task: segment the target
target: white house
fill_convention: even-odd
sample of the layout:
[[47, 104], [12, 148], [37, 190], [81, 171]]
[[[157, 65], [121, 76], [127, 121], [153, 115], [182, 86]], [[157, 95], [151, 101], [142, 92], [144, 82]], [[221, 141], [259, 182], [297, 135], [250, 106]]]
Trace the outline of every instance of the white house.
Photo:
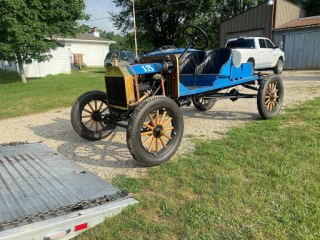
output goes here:
[[[28, 78], [33, 77], [44, 77], [50, 74], [55, 75], [55, 74], [64, 73], [71, 73], [71, 69], [69, 57], [69, 50], [65, 47], [60, 47], [55, 50], [51, 51], [50, 53], [53, 57], [49, 60], [51, 61], [41, 62], [34, 61], [30, 64], [23, 64], [24, 69], [26, 77]], [[9, 63], [6, 61], [0, 61], [0, 68], [2, 68], [8, 70], [18, 71], [19, 73], [19, 69], [18, 64], [13, 62]]]
[[[55, 50], [50, 52], [52, 56], [50, 61], [38, 63], [37, 61], [34, 61], [30, 64], [24, 64], [24, 68], [25, 72], [27, 78], [34, 77], [43, 77], [50, 74], [54, 75], [61, 73], [71, 73], [70, 58], [70, 50], [77, 58], [78, 56], [82, 57], [82, 63], [88, 66], [104, 66], [104, 59], [106, 55], [109, 51], [109, 45], [116, 42], [110, 40], [106, 40], [99, 37], [99, 33], [96, 28], [93, 28], [90, 34], [80, 34], [73, 38], [62, 38], [56, 35], [54, 38], [65, 45], [64, 47], [60, 47]], [[0, 61], [0, 68], [11, 70], [19, 71], [17, 64], [13, 63], [9, 63], [5, 61]]]
[[106, 40], [99, 37], [99, 33], [96, 27], [94, 27], [89, 34], [80, 34], [73, 38], [64, 38], [56, 37], [57, 41], [58, 41], [64, 44], [66, 48], [70, 49], [70, 50], [75, 56], [82, 55], [82, 62], [87, 66], [104, 66], [104, 59], [106, 55], [109, 51], [109, 45], [117, 42], [110, 40]]

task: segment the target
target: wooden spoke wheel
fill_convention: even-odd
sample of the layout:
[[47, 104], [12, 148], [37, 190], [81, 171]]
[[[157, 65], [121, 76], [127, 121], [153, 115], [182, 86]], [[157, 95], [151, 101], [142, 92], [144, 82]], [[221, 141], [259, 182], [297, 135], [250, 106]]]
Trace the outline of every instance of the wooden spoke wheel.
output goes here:
[[86, 139], [92, 141], [102, 139], [110, 135], [113, 131], [115, 127], [113, 124], [105, 124], [104, 119], [105, 114], [109, 113], [107, 104], [106, 93], [99, 91], [91, 91], [86, 93], [85, 93], [78, 98], [74, 104], [71, 111], [71, 122], [73, 127], [77, 134]]
[[257, 102], [259, 114], [265, 119], [267, 119], [275, 117], [279, 112], [283, 103], [284, 94], [284, 90], [282, 81], [279, 76], [273, 75], [272, 76], [265, 78], [259, 88], [258, 93]]
[[192, 98], [193, 104], [197, 110], [198, 109], [200, 111], [206, 111], [211, 109], [214, 105], [216, 101], [217, 100], [205, 98], [194, 97]]
[[170, 159], [180, 145], [183, 133], [183, 117], [179, 107], [172, 99], [162, 96], [155, 96], [147, 99], [137, 106], [130, 119], [127, 131], [127, 141], [128, 147], [133, 157], [141, 164], [145, 166], [153, 166], [158, 165]]
[[174, 132], [174, 126], [172, 126], [172, 117], [167, 116], [167, 110], [155, 110], [155, 113], [149, 114], [147, 121], [143, 122], [143, 126], [141, 130], [141, 137], [142, 145], [151, 153], [157, 153], [161, 151], [159, 150], [165, 149], [169, 141], [172, 140], [171, 133]]

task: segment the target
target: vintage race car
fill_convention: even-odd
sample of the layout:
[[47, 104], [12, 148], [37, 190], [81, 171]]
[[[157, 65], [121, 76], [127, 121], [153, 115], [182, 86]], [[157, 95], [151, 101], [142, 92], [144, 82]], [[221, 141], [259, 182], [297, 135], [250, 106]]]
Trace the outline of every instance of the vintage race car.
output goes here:
[[[77, 134], [86, 139], [93, 141], [108, 137], [117, 126], [126, 128], [126, 134], [127, 146], [134, 159], [144, 166], [153, 166], [161, 164], [171, 158], [175, 153], [183, 137], [184, 123], [180, 107], [192, 104], [200, 111], [206, 111], [212, 108], [217, 99], [228, 98], [234, 101], [239, 98], [257, 98], [258, 111], [262, 118], [266, 119], [274, 117], [279, 113], [283, 102], [284, 93], [283, 84], [279, 76], [275, 75], [268, 76], [252, 75], [252, 63], [241, 64], [241, 56], [229, 48], [221, 48], [210, 51], [204, 51], [208, 44], [208, 37], [202, 29], [193, 26], [189, 26], [184, 29], [183, 36], [188, 45], [181, 54], [168, 54], [142, 57], [139, 64], [123, 66], [112, 66], [107, 68], [105, 75], [106, 92], [98, 91], [86, 92], [75, 101], [71, 111], [71, 119], [72, 125]], [[256, 94], [241, 94], [234, 86], [242, 86], [256, 91]], [[197, 49], [190, 53], [189, 49]], [[226, 89], [232, 89], [226, 93]]]

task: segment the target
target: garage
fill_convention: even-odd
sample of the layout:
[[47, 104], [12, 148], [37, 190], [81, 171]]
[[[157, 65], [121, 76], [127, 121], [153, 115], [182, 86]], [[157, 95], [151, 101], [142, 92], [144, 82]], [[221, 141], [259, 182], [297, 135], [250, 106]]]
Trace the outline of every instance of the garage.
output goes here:
[[273, 4], [269, 5], [267, 0], [254, 7], [247, 10], [240, 14], [220, 23], [220, 47], [224, 47], [228, 39], [232, 38], [245, 37], [266, 37], [272, 40], [275, 45], [280, 45], [280, 43], [274, 39], [274, 30], [283, 25], [293, 20], [301, 18], [306, 16], [306, 12], [299, 6], [294, 4], [289, 1], [285, 0], [274, 0]]
[[284, 67], [287, 69], [320, 69], [320, 57], [318, 53], [320, 52], [320, 16], [316, 16], [314, 17], [302, 18], [292, 21], [285, 25], [281, 26], [274, 30], [274, 36], [275, 40], [282, 43], [286, 58]]
[[264, 29], [255, 29], [257, 30], [244, 31], [232, 33], [227, 33], [227, 39], [237, 38], [242, 37], [255, 37], [264, 36]]

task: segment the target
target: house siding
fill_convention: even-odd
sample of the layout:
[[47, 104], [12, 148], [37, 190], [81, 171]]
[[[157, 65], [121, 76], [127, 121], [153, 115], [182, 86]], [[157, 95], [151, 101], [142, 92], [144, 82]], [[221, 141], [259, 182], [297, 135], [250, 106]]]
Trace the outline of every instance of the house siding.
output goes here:
[[228, 39], [235, 37], [246, 36], [253, 36], [258, 33], [260, 37], [262, 31], [265, 37], [271, 37], [272, 15], [272, 6], [267, 5], [267, 2], [250, 9], [247, 11], [224, 22], [220, 24], [220, 47], [223, 47]]
[[[69, 57], [69, 52], [67, 48], [62, 48], [60, 47], [55, 50], [51, 51], [52, 58], [48, 61], [40, 63], [34, 60], [33, 60], [31, 64], [23, 64], [24, 69], [26, 77], [28, 78], [39, 77], [44, 77], [50, 74], [55, 75], [55, 74], [66, 73], [66, 74], [71, 73], [71, 69]], [[10, 62], [10, 66], [5, 66], [4, 61], [0, 61], [0, 68], [2, 68], [8, 70], [15, 71], [19, 72], [18, 64], [14, 62]]]
[[72, 43], [67, 43], [66, 45], [68, 49], [69, 47], [73, 54], [82, 54], [83, 56], [83, 63], [88, 66], [104, 66], [104, 59], [106, 55], [109, 51], [109, 45], [102, 43], [103, 44], [92, 43], [88, 43], [74, 42]]
[[17, 65], [13, 62], [9, 62], [2, 60], [0, 60], [0, 68], [7, 70], [13, 71], [17, 71]]
[[53, 57], [49, 60], [51, 61], [41, 62], [33, 61], [32, 64], [27, 64], [29, 65], [24, 64], [24, 68], [26, 76], [27, 77], [44, 77], [50, 74], [55, 75], [55, 74], [64, 73], [71, 73], [71, 69], [69, 57], [69, 52], [67, 48], [58, 47], [57, 49], [50, 52], [52, 56]]

